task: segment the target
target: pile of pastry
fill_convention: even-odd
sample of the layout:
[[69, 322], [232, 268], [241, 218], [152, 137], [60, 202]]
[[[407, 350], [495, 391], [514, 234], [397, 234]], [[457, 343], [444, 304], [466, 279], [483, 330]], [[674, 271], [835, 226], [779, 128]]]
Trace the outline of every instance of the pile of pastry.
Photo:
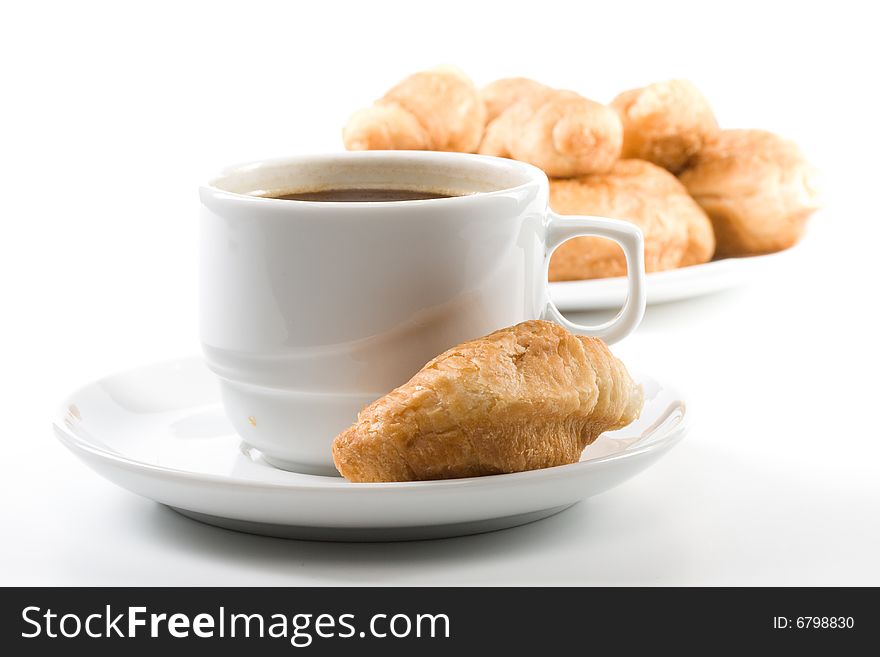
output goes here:
[[[506, 157], [528, 162], [542, 168], [550, 178], [550, 206], [559, 213], [603, 216], [631, 221], [644, 231], [646, 271], [653, 272], [702, 263], [711, 259], [772, 253], [794, 245], [802, 236], [807, 218], [819, 206], [814, 170], [793, 142], [763, 130], [721, 130], [707, 100], [693, 84], [677, 79], [623, 92], [607, 105], [524, 78], [501, 79], [479, 89], [462, 73], [453, 69], [438, 69], [414, 74], [397, 84], [373, 105], [354, 114], [343, 131], [344, 144], [350, 150], [405, 149], [471, 152]], [[554, 253], [550, 267], [550, 280], [573, 280], [624, 275], [627, 265], [617, 244], [597, 237], [579, 237], [565, 243]]]

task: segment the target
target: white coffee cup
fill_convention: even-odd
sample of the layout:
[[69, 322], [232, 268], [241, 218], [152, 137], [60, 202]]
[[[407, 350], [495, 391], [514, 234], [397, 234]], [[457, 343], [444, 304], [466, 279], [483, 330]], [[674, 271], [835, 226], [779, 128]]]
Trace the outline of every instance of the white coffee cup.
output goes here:
[[[604, 218], [559, 216], [548, 209], [548, 179], [542, 171], [525, 163], [492, 157], [440, 152], [376, 151], [293, 157], [240, 165], [225, 170], [201, 188], [201, 338], [208, 367], [219, 376], [225, 411], [245, 443], [261, 451], [266, 461], [280, 468], [317, 474], [335, 474], [330, 449], [334, 436], [354, 421], [359, 409], [407, 380], [428, 361], [453, 345], [529, 319], [550, 319], [575, 332], [615, 342], [635, 329], [645, 310], [643, 236], [634, 224]], [[629, 297], [617, 317], [599, 326], [582, 326], [566, 320], [548, 298], [547, 272], [551, 252], [563, 242], [579, 235], [595, 235], [618, 241], [628, 262]], [[338, 188], [412, 189], [458, 194], [451, 198], [382, 202], [323, 202], [283, 200], [266, 196]]]

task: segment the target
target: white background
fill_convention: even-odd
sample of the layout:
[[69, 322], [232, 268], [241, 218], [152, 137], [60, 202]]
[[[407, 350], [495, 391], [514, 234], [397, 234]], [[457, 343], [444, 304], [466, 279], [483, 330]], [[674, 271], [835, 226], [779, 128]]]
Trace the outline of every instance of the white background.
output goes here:
[[[23, 3], [5, 9], [0, 24], [3, 99], [0, 109], [2, 343], [2, 439], [0, 583], [5, 584], [855, 584], [880, 584], [880, 501], [876, 300], [878, 247], [876, 19], [866, 13], [872, 3], [742, 2], [721, 3], [531, 2], [251, 2]], [[616, 349], [627, 363], [685, 389], [694, 420], [691, 436], [655, 467], [622, 486], [550, 519], [518, 529], [461, 539], [394, 545], [314, 544], [248, 536], [200, 525], [104, 482], [57, 444], [49, 427], [52, 413], [68, 391], [117, 369], [198, 352], [196, 314], [197, 184], [220, 165], [269, 156], [341, 149], [340, 129], [348, 115], [411, 71], [442, 63], [457, 64], [481, 84], [506, 75], [527, 75], [607, 102], [620, 90], [662, 79], [687, 76], [705, 91], [725, 127], [765, 127], [796, 139], [826, 174], [828, 208], [814, 220], [809, 238], [787, 266], [758, 284], [705, 299], [651, 308], [641, 329]]]

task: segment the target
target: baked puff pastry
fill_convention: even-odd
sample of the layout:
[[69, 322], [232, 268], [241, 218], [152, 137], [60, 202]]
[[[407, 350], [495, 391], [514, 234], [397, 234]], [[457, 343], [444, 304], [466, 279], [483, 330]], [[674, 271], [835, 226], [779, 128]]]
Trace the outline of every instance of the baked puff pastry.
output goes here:
[[622, 121], [624, 134], [621, 157], [647, 160], [677, 174], [705, 144], [716, 136], [719, 130], [713, 110], [704, 96], [693, 84], [685, 80], [670, 80], [623, 92], [612, 101], [611, 105], [618, 113]]
[[[591, 215], [627, 220], [639, 226], [644, 234], [646, 272], [660, 271], [707, 261], [713, 256], [714, 237], [709, 219], [680, 182], [669, 172], [644, 160], [619, 160], [609, 173], [564, 180], [550, 179], [550, 205], [558, 214]], [[599, 237], [577, 237], [562, 244], [552, 255], [549, 270], [550, 281], [559, 281], [621, 276], [626, 275], [626, 262], [623, 252], [615, 242]]]
[[354, 425], [334, 438], [333, 458], [339, 472], [352, 482], [408, 481], [467, 477], [524, 471], [578, 462], [583, 449], [605, 431], [624, 427], [638, 417], [643, 403], [642, 390], [601, 340], [573, 335], [552, 322], [529, 321], [456, 346], [432, 360], [408, 382], [363, 409]]
[[397, 149], [476, 152], [481, 140], [485, 123], [485, 109], [478, 91], [470, 79], [457, 69], [442, 67], [413, 74], [393, 87], [371, 107], [360, 110], [353, 115], [343, 130], [343, 141], [348, 150], [382, 150]]
[[722, 257], [755, 255], [778, 251], [794, 245], [802, 236], [807, 219], [820, 205], [815, 171], [795, 144], [772, 133], [760, 130], [724, 130], [699, 152], [689, 167], [681, 173], [680, 179], [693, 197], [704, 209], [712, 221], [717, 242], [717, 255]]
[[[570, 91], [552, 89], [536, 83], [523, 85], [516, 90], [521, 96], [488, 124], [478, 151], [482, 154], [511, 158], [530, 163], [544, 170], [550, 177], [568, 177], [608, 171], [620, 155], [623, 133], [621, 122], [614, 110]], [[496, 94], [488, 96], [496, 110], [514, 98], [514, 93], [503, 95], [496, 89]]]
[[550, 88], [534, 80], [523, 77], [501, 78], [480, 89], [480, 94], [486, 109], [486, 122], [490, 123], [512, 105], [525, 98], [549, 92]]

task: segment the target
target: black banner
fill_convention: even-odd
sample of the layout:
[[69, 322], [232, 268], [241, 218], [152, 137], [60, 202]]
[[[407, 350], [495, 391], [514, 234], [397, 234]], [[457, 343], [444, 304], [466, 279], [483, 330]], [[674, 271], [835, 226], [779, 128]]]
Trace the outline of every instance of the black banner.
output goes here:
[[89, 655], [119, 655], [121, 651], [142, 646], [161, 650], [163, 655], [190, 654], [195, 649], [277, 655], [303, 652], [319, 655], [364, 650], [395, 654], [441, 655], [460, 648], [491, 648], [493, 655], [505, 649], [517, 654], [557, 647], [589, 652], [598, 649], [598, 642], [624, 650], [654, 646], [665, 649], [698, 648], [711, 655], [721, 649], [829, 649], [838, 651], [874, 645], [879, 612], [876, 589], [785, 589], [489, 588], [471, 589], [447, 588], [314, 588], [71, 589], [3, 589], [2, 616], [2, 644], [5, 654], [19, 655], [37, 648], [37, 654], [67, 648], [88, 650]]

